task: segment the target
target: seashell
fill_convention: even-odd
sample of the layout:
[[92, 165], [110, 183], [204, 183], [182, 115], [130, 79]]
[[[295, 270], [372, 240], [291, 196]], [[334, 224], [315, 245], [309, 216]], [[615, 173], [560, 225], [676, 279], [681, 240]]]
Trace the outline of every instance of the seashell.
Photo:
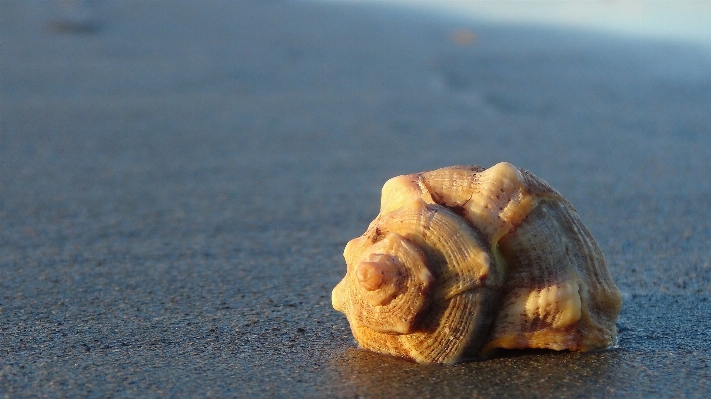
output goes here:
[[542, 179], [506, 163], [500, 163], [488, 169], [472, 166], [457, 166], [392, 178], [383, 186], [380, 213], [362, 236], [349, 241], [344, 252], [347, 268], [346, 277], [332, 290], [333, 307], [346, 315], [356, 342], [363, 348], [424, 363], [454, 363], [487, 356], [499, 349], [541, 348], [559, 350], [584, 351], [606, 348], [615, 344], [617, 332], [615, 322], [621, 308], [621, 296], [610, 275], [602, 251], [571, 205]]

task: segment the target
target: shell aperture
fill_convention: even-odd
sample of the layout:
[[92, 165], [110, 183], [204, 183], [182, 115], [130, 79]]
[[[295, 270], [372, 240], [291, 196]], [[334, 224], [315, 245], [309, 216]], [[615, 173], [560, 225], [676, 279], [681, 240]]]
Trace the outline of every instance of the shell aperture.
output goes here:
[[621, 296], [608, 271], [602, 251], [571, 205], [544, 181], [507, 163], [500, 163], [488, 169], [472, 166], [458, 166], [391, 178], [383, 187], [380, 213], [362, 236], [351, 240], [344, 251], [347, 274], [332, 292], [333, 307], [347, 316], [355, 339], [360, 347], [382, 353], [407, 358], [420, 363], [455, 363], [484, 356], [499, 348], [538, 348], [584, 351], [610, 347], [616, 340], [615, 321], [621, 309]]

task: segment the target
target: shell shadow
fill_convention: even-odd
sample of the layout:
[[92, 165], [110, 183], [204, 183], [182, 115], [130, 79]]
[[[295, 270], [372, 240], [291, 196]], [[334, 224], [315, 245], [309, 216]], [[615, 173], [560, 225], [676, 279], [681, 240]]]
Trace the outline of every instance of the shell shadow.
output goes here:
[[445, 397], [506, 396], [567, 396], [586, 395], [625, 383], [626, 377], [624, 351], [614, 349], [610, 350], [584, 353], [543, 350], [524, 350], [502, 351], [494, 357], [451, 366], [435, 365], [421, 365], [399, 358], [379, 354], [364, 350], [351, 348], [333, 358], [331, 365], [341, 382], [354, 390], [354, 394], [370, 397]]

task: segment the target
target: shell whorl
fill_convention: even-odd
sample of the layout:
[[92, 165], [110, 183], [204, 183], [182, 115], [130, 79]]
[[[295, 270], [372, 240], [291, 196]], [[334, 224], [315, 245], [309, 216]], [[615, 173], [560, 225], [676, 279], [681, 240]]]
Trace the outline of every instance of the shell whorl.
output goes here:
[[[458, 216], [444, 207], [416, 199], [392, 212], [386, 213], [373, 223], [364, 235], [349, 242], [344, 253], [348, 267], [346, 276], [333, 291], [333, 307], [347, 315], [353, 332], [362, 347], [384, 353], [411, 358], [419, 362], [448, 362], [476, 354], [491, 326], [493, 313], [486, 311], [497, 303], [502, 280], [492, 265], [490, 253], [480, 235]], [[392, 281], [372, 291], [360, 281], [358, 274], [362, 267], [368, 267], [373, 259], [382, 259], [387, 254], [389, 263], [397, 265], [397, 271], [382, 279]], [[476, 322], [472, 323], [472, 315], [477, 313]], [[380, 297], [387, 297], [389, 301], [380, 301]], [[378, 300], [370, 300], [375, 295]]]
[[621, 308], [621, 297], [609, 273], [601, 250], [570, 204], [544, 181], [507, 163], [500, 163], [488, 169], [459, 166], [392, 178], [384, 184], [380, 212], [364, 235], [349, 242], [344, 253], [348, 273], [333, 291], [333, 307], [347, 315], [355, 338], [361, 347], [383, 353], [409, 358], [421, 363], [453, 363], [486, 354], [497, 348], [537, 348], [587, 350], [609, 347], [616, 341], [615, 320]]

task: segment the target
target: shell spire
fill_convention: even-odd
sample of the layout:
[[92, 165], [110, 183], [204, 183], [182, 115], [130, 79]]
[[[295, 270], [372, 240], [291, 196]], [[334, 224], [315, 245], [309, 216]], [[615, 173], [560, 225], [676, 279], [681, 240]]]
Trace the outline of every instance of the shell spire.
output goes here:
[[347, 265], [347, 274], [332, 292], [333, 307], [347, 316], [356, 341], [362, 348], [411, 359], [420, 363], [453, 363], [484, 356], [499, 348], [540, 348], [583, 351], [609, 347], [616, 342], [615, 322], [621, 307], [621, 296], [608, 271], [603, 253], [570, 204], [544, 181], [528, 172], [504, 162], [487, 169], [474, 166], [457, 166], [392, 178], [383, 186], [380, 213], [363, 235], [350, 241], [344, 253]]

